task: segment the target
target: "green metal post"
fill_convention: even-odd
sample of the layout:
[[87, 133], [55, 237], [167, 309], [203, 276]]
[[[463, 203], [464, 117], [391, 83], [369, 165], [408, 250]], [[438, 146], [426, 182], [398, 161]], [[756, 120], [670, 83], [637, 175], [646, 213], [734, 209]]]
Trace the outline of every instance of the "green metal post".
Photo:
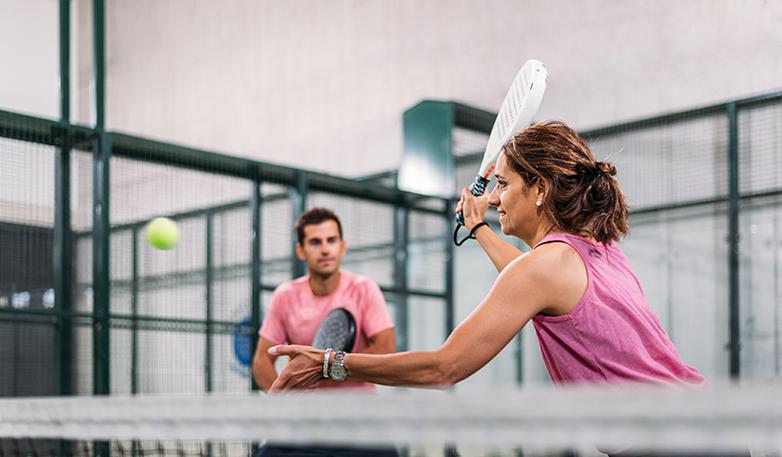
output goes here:
[[515, 338], [515, 354], [516, 352], [515, 361], [515, 381], [517, 385], [522, 385], [524, 381], [523, 373], [524, 354], [523, 334], [520, 331]]
[[[446, 229], [443, 238], [446, 265], [444, 269], [445, 295], [445, 338], [447, 338], [455, 327], [455, 306], [453, 290], [454, 285], [453, 260], [455, 255], [453, 242], [451, 240], [453, 219], [453, 215], [447, 210], [444, 215]], [[460, 455], [456, 447], [448, 444], [444, 450], [445, 457], [451, 457]], [[455, 201], [448, 201], [447, 206], [449, 208], [455, 207]]]
[[[131, 323], [131, 394], [135, 395], [140, 392], [138, 382], [139, 378], [138, 371], [139, 362], [138, 339], [138, 307], [139, 283], [138, 240], [140, 228], [137, 226], [131, 228]], [[139, 456], [140, 440], [133, 440], [131, 444], [131, 456]]]
[[[262, 246], [261, 241], [261, 216], [262, 204], [261, 183], [257, 181], [253, 181], [250, 201], [251, 209], [251, 298], [251, 351], [254, 351], [257, 346], [259, 337], [258, 333], [262, 322], [262, 307], [261, 300], [262, 272], [261, 265], [262, 259], [261, 252]], [[251, 368], [250, 384], [250, 388], [255, 391], [260, 388], [254, 381]]]
[[[455, 308], [454, 291], [454, 255], [455, 257], [454, 245], [452, 241], [452, 236], [454, 220], [453, 214], [447, 210], [444, 217], [446, 222], [445, 236], [443, 237], [445, 249], [445, 292], [446, 296], [445, 311], [445, 333], [446, 337], [452, 332], [455, 327], [455, 316], [456, 312]], [[454, 208], [456, 204], [455, 201], [447, 201], [448, 208]]]
[[398, 344], [400, 351], [404, 351], [409, 350], [409, 329], [408, 325], [409, 315], [408, 276], [408, 269], [409, 219], [409, 210], [405, 207], [399, 206], [394, 209], [394, 287], [401, 292], [397, 296], [396, 302], [397, 308], [397, 332]]
[[[301, 171], [297, 173], [296, 187], [291, 190], [292, 220], [294, 226], [301, 214], [305, 212], [307, 200], [308, 185], [307, 174]], [[295, 278], [303, 276], [306, 272], [305, 266], [303, 262], [299, 260], [296, 254], [295, 249], [297, 242], [295, 231], [292, 234], [292, 276]]]
[[728, 229], [729, 251], [728, 259], [729, 275], [729, 341], [728, 345], [729, 351], [729, 372], [732, 379], [740, 378], [741, 366], [740, 354], [741, 348], [740, 321], [740, 301], [739, 254], [740, 244], [739, 221], [739, 185], [738, 134], [738, 116], [736, 103], [729, 103], [727, 107], [728, 127], [728, 157], [729, 179], [728, 192], [729, 196], [728, 205]]
[[213, 388], [212, 366], [213, 356], [213, 346], [212, 342], [213, 330], [213, 276], [214, 278], [213, 269], [213, 228], [214, 216], [212, 212], [206, 213], [206, 231], [205, 235], [206, 241], [206, 250], [205, 285], [206, 321], [205, 364], [204, 368], [205, 372], [205, 392], [212, 392]]
[[131, 327], [131, 393], [136, 395], [139, 391], [138, 386], [138, 307], [139, 284], [138, 247], [139, 228], [134, 226], [131, 230]]
[[110, 181], [109, 177], [111, 148], [109, 139], [104, 129], [104, 0], [93, 0], [94, 70], [94, 88], [93, 111], [97, 136], [93, 142], [93, 295], [93, 349], [94, 353], [93, 366], [93, 389], [95, 395], [105, 395], [110, 393], [109, 357], [110, 267]]
[[[212, 340], [214, 327], [213, 304], [214, 258], [213, 260], [214, 234], [213, 226], [214, 224], [214, 212], [210, 210], [205, 213], [206, 222], [205, 233], [205, 264], [205, 313], [206, 317], [205, 352], [204, 375], [205, 373], [205, 392], [213, 392], [213, 378], [212, 373], [213, 351], [213, 344]], [[206, 456], [209, 457], [213, 456], [213, 443], [210, 441], [206, 443]]]
[[60, 119], [66, 123], [70, 122], [70, 70], [70, 47], [71, 43], [70, 36], [70, 23], [71, 19], [70, 4], [70, 0], [59, 0], [59, 77], [60, 115]]
[[[524, 382], [524, 342], [523, 333], [519, 332], [515, 338], [515, 350], [516, 354], [515, 359], [516, 366], [515, 367], [515, 380], [517, 385], [522, 385]], [[521, 250], [521, 242], [517, 241], [515, 246]]]
[[[60, 380], [59, 395], [73, 395], [73, 378], [72, 374], [73, 358], [73, 323], [71, 314], [73, 307], [72, 280], [72, 270], [73, 264], [70, 196], [71, 192], [70, 179], [70, 163], [71, 141], [69, 135], [62, 135], [60, 147], [55, 150], [55, 198], [53, 263], [54, 275], [55, 302], [62, 314], [59, 320], [59, 374]], [[60, 91], [60, 120], [66, 123], [70, 122], [70, 0], [59, 0], [59, 43], [60, 73], [59, 77]]]
[[21, 342], [19, 337], [20, 327], [19, 325], [12, 325], [12, 337], [11, 339], [13, 348], [12, 365], [13, 374], [11, 391], [14, 396], [20, 396], [20, 391], [19, 386], [21, 373], [20, 366], [20, 362], [22, 358], [21, 353]]
[[[93, 112], [96, 137], [93, 142], [93, 316], [93, 394], [98, 395], [108, 395], [110, 391], [110, 223], [110, 169], [111, 145], [109, 137], [105, 131], [105, 25], [104, 0], [93, 0], [93, 90]], [[96, 457], [110, 457], [110, 447], [108, 441], [93, 442]]]
[[104, 129], [105, 125], [105, 15], [104, 0], [93, 0], [93, 82], [92, 113], [94, 128], [100, 131]]
[[[251, 343], [250, 349], [253, 354], [258, 345], [259, 337], [259, 332], [263, 318], [262, 313], [261, 295], [262, 291], [262, 230], [261, 219], [262, 203], [261, 182], [257, 180], [253, 180], [250, 198], [251, 216], [251, 295], [250, 299], [251, 307], [251, 333], [250, 337]], [[253, 358], [251, 355], [250, 370], [250, 390], [255, 391], [261, 390], [255, 381], [252, 370], [252, 362]], [[256, 455], [259, 448], [259, 443], [252, 442], [252, 455]]]
[[110, 270], [109, 187], [110, 144], [107, 136], [100, 134], [94, 144], [93, 183], [94, 198], [93, 219], [93, 371], [93, 390], [95, 395], [106, 395], [110, 393], [110, 364], [109, 357], [110, 353], [109, 334], [110, 290]]
[[[398, 188], [430, 195], [439, 195], [446, 198], [452, 196], [455, 171], [453, 151], [454, 111], [454, 103], [424, 100], [403, 113], [403, 153], [397, 180]], [[427, 170], [425, 180], [421, 175], [421, 170]]]

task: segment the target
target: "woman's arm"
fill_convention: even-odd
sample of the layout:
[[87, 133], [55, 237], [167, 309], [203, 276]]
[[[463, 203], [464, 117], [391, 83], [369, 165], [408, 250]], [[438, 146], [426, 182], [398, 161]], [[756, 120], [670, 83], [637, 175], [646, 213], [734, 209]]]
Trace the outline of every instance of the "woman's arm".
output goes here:
[[503, 239], [487, 226], [482, 226], [474, 234], [478, 242], [494, 265], [499, 273], [511, 262], [523, 254], [523, 251]]
[[[502, 271], [509, 263], [524, 253], [521, 250], [504, 240], [486, 225], [478, 229], [474, 234], [479, 244], [493, 263], [498, 271]], [[457, 212], [463, 212], [465, 224], [465, 228], [470, 231], [479, 223], [483, 222], [488, 206], [488, 196], [475, 197], [466, 189], [464, 189], [459, 203], [456, 208]]]
[[[425, 352], [410, 352], [380, 355], [360, 354], [347, 354], [343, 361], [350, 380], [363, 381], [395, 386], [445, 386], [453, 384], [469, 376], [488, 363], [524, 326], [530, 319], [547, 305], [550, 292], [546, 280], [546, 270], [538, 266], [533, 252], [513, 262], [501, 273], [487, 296], [475, 310], [458, 326], [438, 350]], [[288, 355], [291, 359], [273, 385], [272, 390], [300, 389], [310, 387], [322, 379], [323, 351], [303, 346], [278, 346], [269, 350], [272, 355]]]

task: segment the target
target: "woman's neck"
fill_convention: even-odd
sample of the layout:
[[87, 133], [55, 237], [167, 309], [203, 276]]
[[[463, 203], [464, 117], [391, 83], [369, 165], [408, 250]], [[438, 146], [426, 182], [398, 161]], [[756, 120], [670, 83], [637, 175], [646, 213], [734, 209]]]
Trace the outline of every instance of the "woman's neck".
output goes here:
[[532, 235], [527, 239], [522, 238], [524, 242], [531, 248], [538, 244], [541, 241], [549, 234], [557, 231], [552, 224], [540, 224]]

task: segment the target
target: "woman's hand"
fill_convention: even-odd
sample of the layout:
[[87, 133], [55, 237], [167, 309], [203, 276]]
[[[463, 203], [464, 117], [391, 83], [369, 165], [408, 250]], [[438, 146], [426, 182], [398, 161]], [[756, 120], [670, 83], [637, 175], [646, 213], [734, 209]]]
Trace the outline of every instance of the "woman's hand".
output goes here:
[[323, 369], [324, 351], [307, 346], [297, 345], [279, 345], [272, 347], [268, 350], [269, 354], [276, 356], [288, 356], [290, 359], [282, 371], [271, 386], [269, 392], [306, 389], [314, 387], [319, 381], [323, 380]]
[[456, 212], [462, 212], [464, 217], [464, 225], [468, 230], [472, 230], [474, 226], [483, 221], [489, 205], [488, 202], [488, 194], [486, 193], [480, 197], [476, 197], [470, 192], [468, 188], [464, 188], [462, 192], [461, 197], [456, 208]]

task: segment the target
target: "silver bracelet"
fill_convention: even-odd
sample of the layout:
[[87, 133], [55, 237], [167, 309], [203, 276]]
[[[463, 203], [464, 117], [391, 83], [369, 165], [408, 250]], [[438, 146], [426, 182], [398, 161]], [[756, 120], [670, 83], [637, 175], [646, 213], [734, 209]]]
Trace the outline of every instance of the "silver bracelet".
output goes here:
[[330, 353], [332, 352], [332, 348], [327, 348], [325, 351], [324, 355], [323, 366], [323, 378], [329, 378], [329, 369], [328, 371], [329, 365]]

